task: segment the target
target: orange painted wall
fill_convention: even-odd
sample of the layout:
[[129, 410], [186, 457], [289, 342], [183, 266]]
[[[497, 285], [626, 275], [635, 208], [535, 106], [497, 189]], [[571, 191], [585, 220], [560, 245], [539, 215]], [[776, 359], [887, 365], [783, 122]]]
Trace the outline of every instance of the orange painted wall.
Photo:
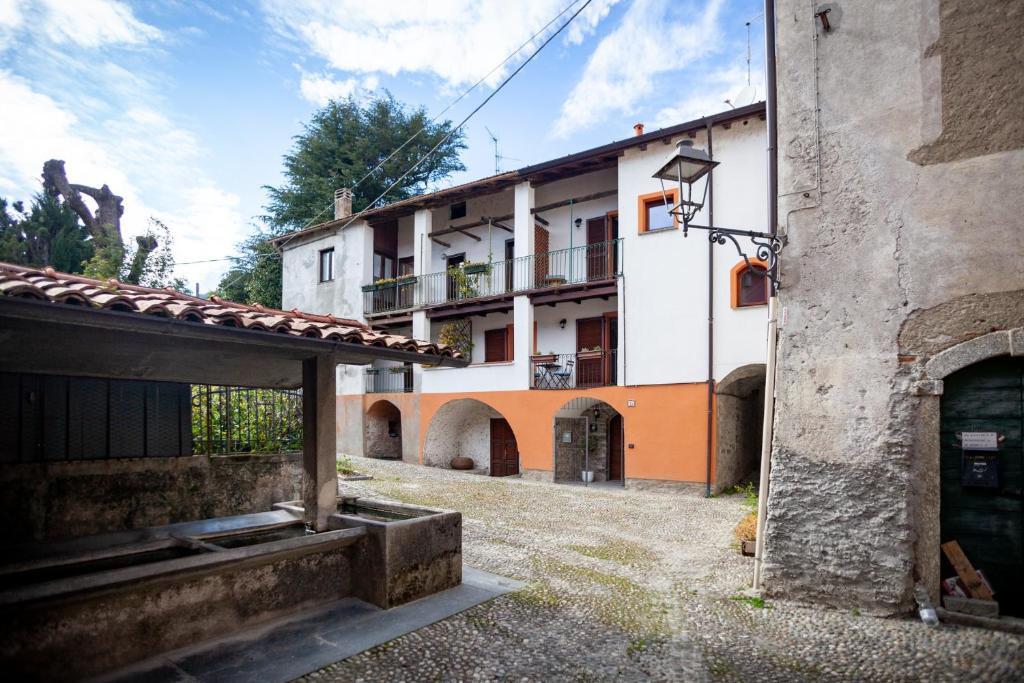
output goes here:
[[[521, 469], [553, 471], [553, 415], [572, 398], [588, 397], [606, 402], [623, 416], [624, 433], [625, 473], [626, 478], [703, 482], [706, 475], [707, 385], [703, 383], [668, 385], [650, 385], [634, 387], [604, 387], [587, 390], [474, 392], [419, 395], [419, 451], [421, 455], [431, 419], [440, 407], [453, 400], [470, 398], [486, 403], [505, 417], [514, 431], [519, 449]], [[635, 400], [635, 407], [627, 407], [627, 400]]]

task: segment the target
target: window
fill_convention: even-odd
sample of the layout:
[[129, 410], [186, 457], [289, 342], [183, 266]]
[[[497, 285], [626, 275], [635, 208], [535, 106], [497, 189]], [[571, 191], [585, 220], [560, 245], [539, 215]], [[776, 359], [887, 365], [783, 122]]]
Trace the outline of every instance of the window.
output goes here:
[[731, 296], [733, 308], [763, 305], [768, 301], [768, 289], [767, 266], [764, 262], [751, 259], [749, 266], [744, 260], [734, 266], [731, 272]]
[[513, 325], [510, 324], [503, 328], [494, 329], [485, 331], [484, 335], [485, 347], [485, 353], [484, 362], [487, 363], [512, 361], [514, 359], [513, 340], [514, 336], [513, 329]]
[[450, 220], [454, 220], [465, 217], [467, 214], [466, 202], [460, 202], [455, 204], [450, 205]]
[[393, 257], [376, 251], [373, 256], [373, 280], [389, 279], [395, 277], [395, 261]]
[[[675, 229], [678, 223], [675, 217], [669, 212], [676, 202], [676, 191], [672, 190], [665, 193], [659, 192], [641, 195], [638, 202], [638, 230], [640, 234], [652, 232]], [[664, 200], [667, 195], [668, 203]]]
[[319, 251], [319, 282], [329, 282], [334, 280], [334, 248], [330, 248]]

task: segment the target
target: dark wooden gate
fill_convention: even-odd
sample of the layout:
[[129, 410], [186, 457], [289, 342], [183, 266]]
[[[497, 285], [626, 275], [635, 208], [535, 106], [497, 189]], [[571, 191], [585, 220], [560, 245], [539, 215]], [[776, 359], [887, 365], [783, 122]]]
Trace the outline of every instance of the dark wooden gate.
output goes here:
[[622, 420], [621, 415], [616, 414], [609, 420], [608, 429], [609, 459], [607, 480], [623, 480], [623, 443]]
[[[577, 320], [577, 344], [576, 387], [587, 387], [600, 386], [604, 384], [604, 317], [599, 317]], [[599, 348], [601, 351], [590, 356], [579, 353]]]
[[[958, 542], [972, 564], [983, 572], [991, 584], [1002, 613], [1024, 618], [1024, 503], [1022, 499], [1024, 454], [1024, 358], [1001, 357], [982, 362], [946, 377], [941, 410], [941, 540]], [[996, 480], [965, 479], [965, 463], [973, 472], [975, 457], [982, 461], [991, 454], [963, 450], [960, 439], [963, 432], [996, 432], [1002, 437], [995, 455]], [[955, 572], [943, 557], [943, 577], [955, 576]]]
[[508, 422], [502, 418], [491, 418], [490, 423], [490, 476], [506, 476], [519, 474], [519, 455], [515, 436]]

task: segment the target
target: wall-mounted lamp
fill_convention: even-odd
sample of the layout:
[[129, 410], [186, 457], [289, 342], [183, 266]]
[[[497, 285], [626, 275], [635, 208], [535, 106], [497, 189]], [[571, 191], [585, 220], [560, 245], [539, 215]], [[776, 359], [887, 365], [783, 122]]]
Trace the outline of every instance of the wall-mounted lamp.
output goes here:
[[593, 417], [595, 420], [599, 419], [600, 415], [600, 411], [596, 406], [593, 410]]
[[567, 323], [567, 319], [561, 319], [559, 322], [559, 326], [561, 329], [565, 329]]
[[575, 225], [577, 229], [581, 227], [582, 222], [583, 218], [576, 218], [574, 222]]

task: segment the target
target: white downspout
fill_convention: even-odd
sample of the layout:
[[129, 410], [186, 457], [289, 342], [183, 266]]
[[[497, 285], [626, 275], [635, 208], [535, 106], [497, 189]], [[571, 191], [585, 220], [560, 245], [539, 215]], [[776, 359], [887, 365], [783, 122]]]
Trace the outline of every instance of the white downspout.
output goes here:
[[761, 578], [770, 471], [770, 462], [772, 447], [776, 365], [778, 299], [774, 292], [769, 300], [766, 374], [760, 471], [755, 548], [754, 570], [752, 588], [756, 591], [761, 590]]

